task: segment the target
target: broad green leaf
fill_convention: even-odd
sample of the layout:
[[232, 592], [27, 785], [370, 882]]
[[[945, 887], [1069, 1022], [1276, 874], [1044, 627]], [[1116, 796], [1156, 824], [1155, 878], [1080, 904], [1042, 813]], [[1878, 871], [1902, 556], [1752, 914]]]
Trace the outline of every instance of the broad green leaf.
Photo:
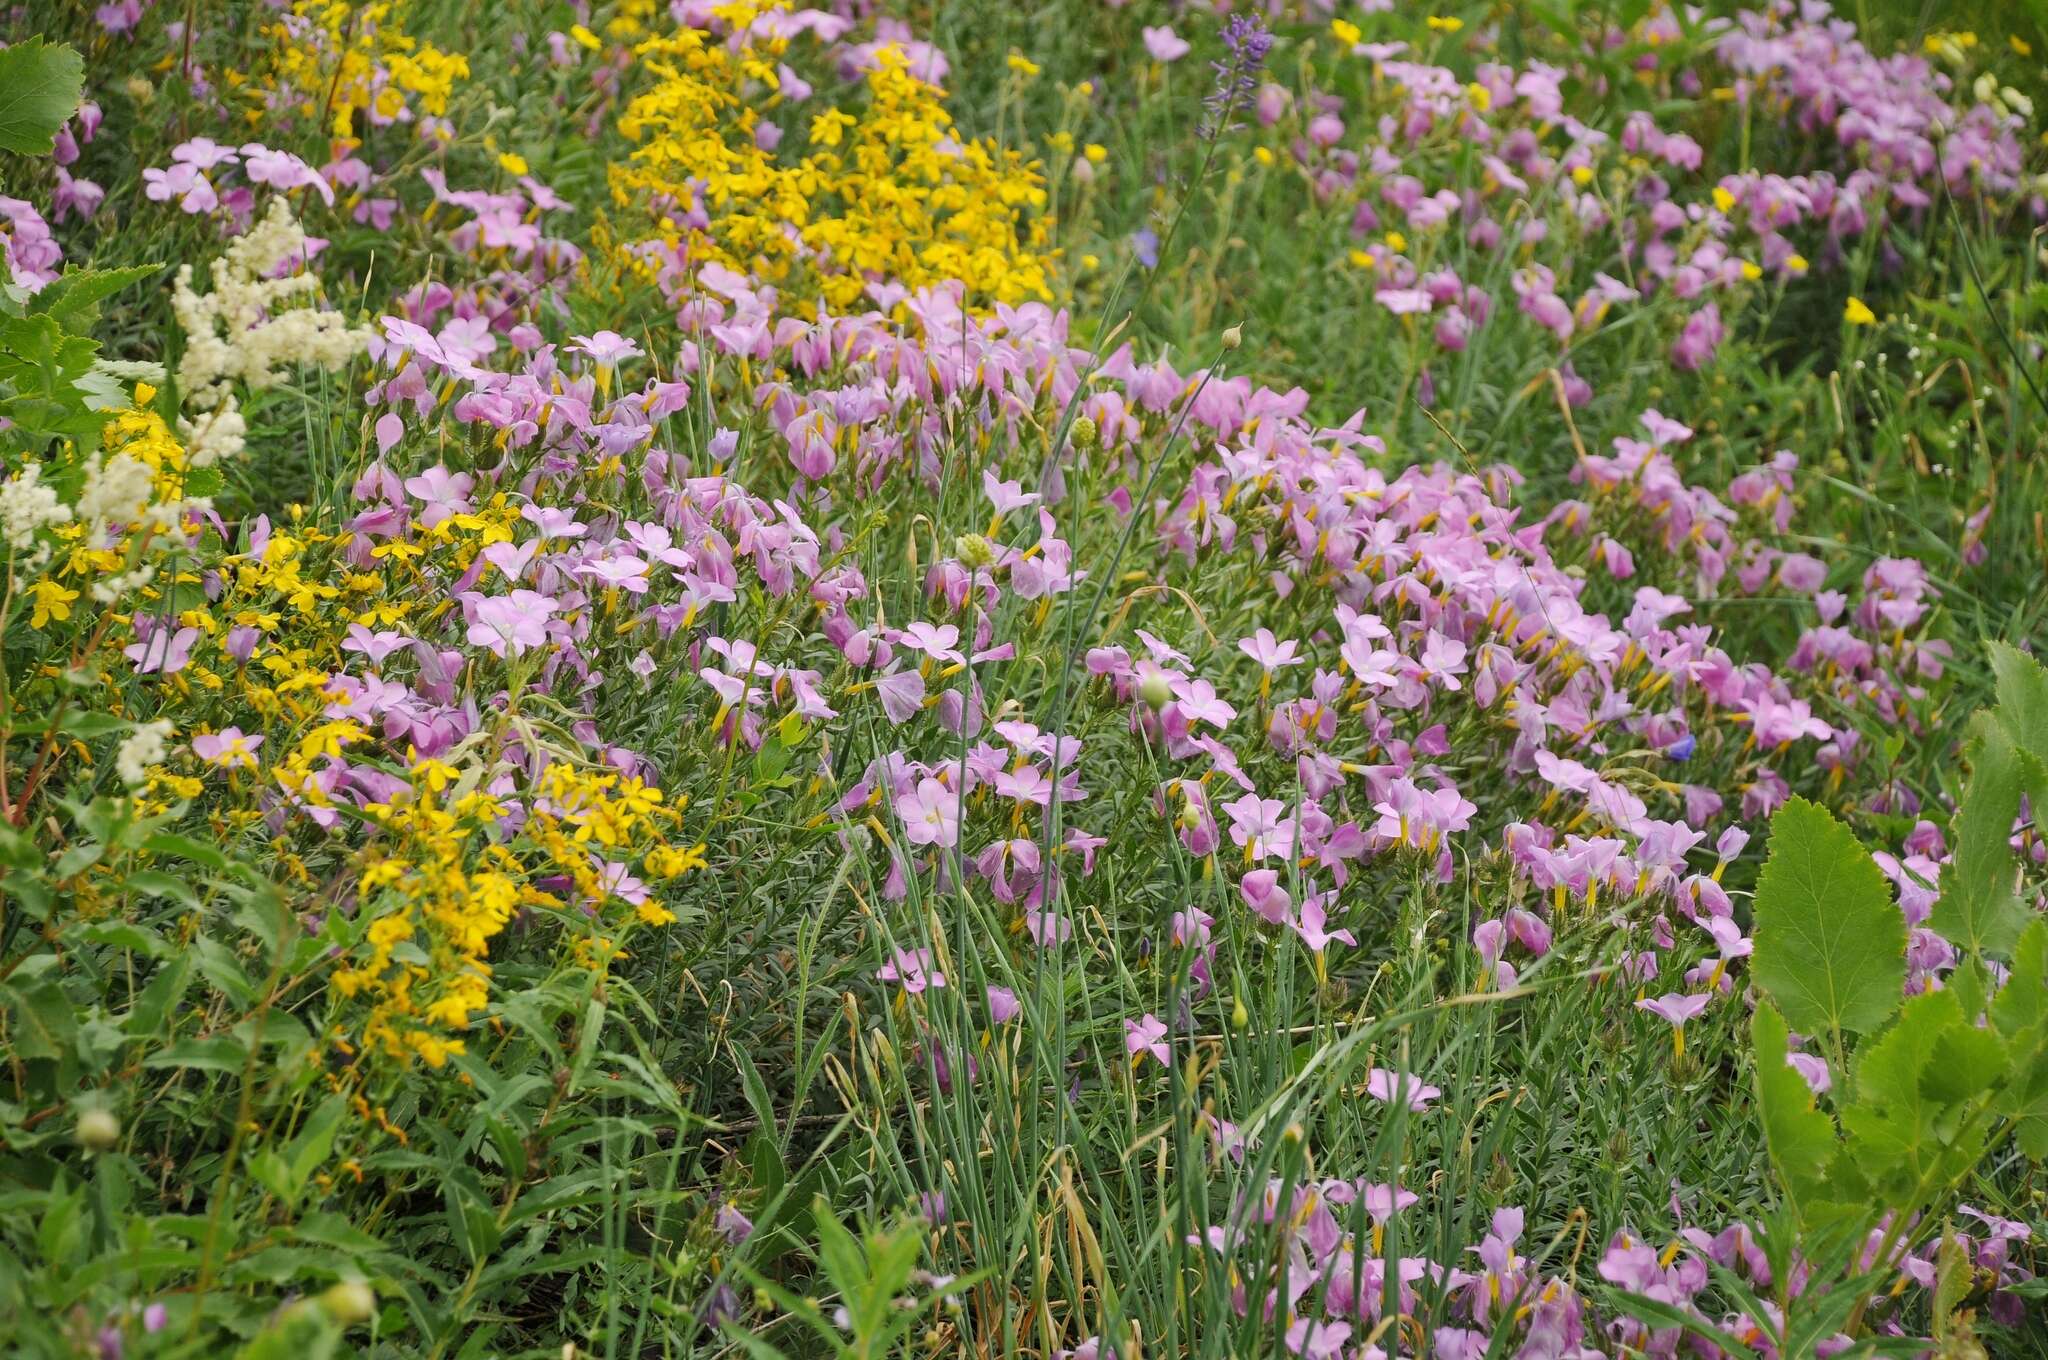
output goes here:
[[2008, 730], [2019, 747], [2048, 763], [2048, 671], [2035, 659], [2004, 643], [1995, 641], [1988, 644], [1989, 657], [1996, 678], [1997, 720]]
[[1796, 1209], [1824, 1194], [1825, 1167], [1836, 1149], [1839, 1136], [1831, 1119], [1816, 1108], [1813, 1093], [1803, 1076], [1788, 1061], [1788, 1031], [1783, 1017], [1767, 1002], [1759, 1004], [1751, 1021], [1758, 1103], [1768, 1148], [1788, 1199]]
[[2015, 1137], [2025, 1155], [2037, 1161], [2048, 1160], [2048, 921], [2036, 920], [2024, 933], [2015, 948], [2012, 966], [2005, 985], [1991, 1002], [1990, 1015], [1994, 1028], [2007, 1039], [2015, 1078], [1999, 1107], [2016, 1119]]
[[1795, 797], [1773, 817], [1770, 851], [1758, 885], [1755, 908], [1755, 978], [1791, 1026], [1805, 1032], [1866, 1033], [1880, 1027], [1898, 1006], [1905, 972], [1906, 925], [1881, 871], [1854, 835], [1822, 807]]
[[0, 984], [0, 1002], [11, 1015], [10, 1033], [13, 1051], [24, 1059], [54, 1059], [63, 1056], [77, 1030], [77, 1019], [71, 1002], [52, 976], [25, 977], [18, 975], [15, 979]]
[[1942, 892], [1928, 925], [1961, 949], [1981, 957], [2007, 955], [2031, 914], [2013, 893], [2018, 871], [2007, 843], [2027, 777], [2022, 766], [2039, 764], [2016, 746], [2012, 732], [1989, 715], [1982, 712], [1970, 721], [1973, 766], [1956, 819], [1957, 841], [1954, 858], [1941, 875]]
[[2009, 1037], [2048, 1019], [2048, 920], [2036, 919], [2024, 932], [2016, 945], [2007, 981], [1990, 1003], [1990, 1015], [1997, 1028]]
[[26, 156], [45, 156], [53, 151], [55, 134], [79, 106], [83, 85], [84, 60], [70, 47], [46, 44], [39, 35], [0, 50], [0, 149]]
[[1974, 1069], [1963, 1080], [1945, 1085], [1936, 1066], [1958, 1059], [1972, 1063], [1982, 1060], [1961, 1035], [1975, 1030], [1947, 991], [1931, 991], [1912, 998], [1886, 1033], [1859, 1050], [1853, 1073], [1853, 1100], [1841, 1108], [1841, 1123], [1850, 1140], [1850, 1155], [1891, 1207], [1916, 1212], [1920, 1204], [1906, 1202], [1917, 1188], [1937, 1188], [1976, 1160], [1984, 1145], [1983, 1126], [1970, 1134], [1956, 1128], [1954, 1101], [1944, 1097], [1958, 1086], [1975, 1086], [1965, 1096], [1982, 1091]]

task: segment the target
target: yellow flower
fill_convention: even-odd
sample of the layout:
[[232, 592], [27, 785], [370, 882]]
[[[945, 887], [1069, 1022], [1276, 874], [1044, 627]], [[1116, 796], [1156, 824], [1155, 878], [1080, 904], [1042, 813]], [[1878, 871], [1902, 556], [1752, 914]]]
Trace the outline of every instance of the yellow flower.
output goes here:
[[523, 176], [529, 173], [529, 164], [523, 157], [515, 153], [506, 152], [498, 155], [497, 160], [499, 166], [511, 175]]
[[1384, 240], [1388, 248], [1398, 253], [1406, 250], [1408, 244], [1403, 234], [1398, 231], [1389, 231], [1385, 236]]
[[648, 872], [659, 878], [666, 879], [677, 877], [684, 873], [705, 867], [705, 845], [701, 842], [694, 846], [682, 848], [664, 844], [652, 849], [646, 857], [645, 866]]
[[1740, 263], [1740, 268], [1743, 278], [1748, 281], [1755, 281], [1761, 278], [1763, 272], [1760, 266], [1753, 262], [1745, 260]]
[[580, 24], [575, 24], [569, 30], [569, 36], [580, 45], [588, 50], [595, 51], [601, 47], [601, 40], [588, 28]]
[[1101, 164], [1107, 157], [1107, 149], [1100, 143], [1088, 143], [1083, 148], [1082, 154], [1091, 164]]
[[1467, 85], [1467, 95], [1469, 101], [1478, 112], [1485, 113], [1491, 108], [1492, 96], [1490, 89], [1482, 84], [1474, 82]]
[[1878, 319], [1875, 313], [1859, 298], [1852, 296], [1847, 301], [1844, 311], [1844, 320], [1851, 325], [1874, 325]]
[[1334, 19], [1330, 26], [1330, 32], [1339, 42], [1347, 46], [1352, 46], [1361, 42], [1363, 38], [1362, 30], [1355, 24], [1342, 19]]
[[1809, 261], [1802, 254], [1794, 253], [1787, 257], [1785, 264], [1788, 270], [1797, 275], [1802, 275], [1808, 271], [1810, 267]]
[[1006, 62], [1009, 69], [1020, 73], [1028, 79], [1038, 76], [1041, 72], [1041, 67], [1018, 51], [1013, 50], [1007, 55]]
[[2009, 44], [2014, 53], [2022, 57], [2029, 57], [2032, 52], [2031, 45], [2016, 35], [2010, 35]]
[[1574, 184], [1583, 187], [1592, 181], [1595, 173], [1591, 167], [1586, 165], [1580, 165], [1573, 168], [1571, 172], [1571, 178]]
[[1453, 34], [1461, 30], [1464, 25], [1462, 19], [1448, 16], [1436, 16], [1432, 15], [1427, 18], [1426, 22], [1428, 27], [1433, 30], [1449, 34]]
[[41, 579], [31, 588], [34, 598], [31, 626], [38, 629], [45, 627], [52, 619], [63, 621], [71, 617], [71, 603], [81, 597], [78, 592], [67, 589], [53, 580]]
[[1712, 192], [1712, 199], [1717, 210], [1725, 215], [1732, 211], [1736, 205], [1737, 200], [1733, 194], [1725, 188], [1717, 185]]
[[1348, 253], [1348, 260], [1354, 267], [1364, 270], [1373, 270], [1376, 266], [1376, 260], [1371, 254], [1363, 250], [1353, 249]]
[[857, 121], [850, 115], [837, 109], [832, 109], [813, 117], [810, 130], [810, 139], [813, 145], [836, 146], [841, 145], [844, 131], [855, 126]]

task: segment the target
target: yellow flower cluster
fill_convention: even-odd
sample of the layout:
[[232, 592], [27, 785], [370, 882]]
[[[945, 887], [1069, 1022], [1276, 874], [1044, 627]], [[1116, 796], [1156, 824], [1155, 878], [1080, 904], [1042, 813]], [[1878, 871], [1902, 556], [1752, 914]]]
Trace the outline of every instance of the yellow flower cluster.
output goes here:
[[[736, 46], [695, 28], [645, 41], [636, 49], [654, 84], [629, 102], [619, 127], [636, 145], [628, 162], [610, 167], [615, 202], [656, 216], [660, 245], [696, 267], [711, 261], [778, 285], [787, 295], [821, 295], [834, 306], [851, 305], [871, 278], [915, 287], [959, 279], [976, 305], [1051, 298], [1048, 198], [1040, 164], [987, 139], [963, 139], [954, 129], [940, 89], [914, 76], [899, 48], [882, 48], [867, 76], [868, 103], [855, 113], [832, 107], [809, 120], [807, 156], [781, 161], [757, 138], [762, 108], [773, 107], [782, 83], [777, 71], [787, 40], [750, 36]], [[659, 268], [630, 246], [614, 253], [629, 272], [652, 278]], [[746, 32], [754, 6], [723, 6], [717, 14], [737, 32]]]
[[[400, 3], [357, 4], [349, 0], [293, 0], [289, 13], [263, 31], [272, 68], [250, 90], [255, 97], [273, 100], [309, 118], [325, 117], [335, 138], [350, 141], [360, 137], [357, 114], [381, 125], [402, 119], [414, 110], [407, 97], [417, 100], [417, 112], [433, 117], [445, 116], [455, 85], [470, 75], [467, 58], [420, 42], [404, 32]], [[261, 119], [260, 111], [252, 110], [251, 121]]]
[[[529, 791], [530, 801], [516, 836], [504, 838], [507, 805], [496, 794], [476, 787], [479, 773], [430, 758], [414, 761], [405, 790], [388, 802], [366, 805], [365, 815], [378, 830], [361, 852], [357, 911], [369, 918], [360, 949], [332, 978], [340, 997], [369, 1002], [369, 1012], [351, 1027], [368, 1051], [405, 1063], [417, 1059], [436, 1069], [466, 1050], [461, 1034], [490, 1003], [490, 945], [522, 908], [574, 921], [569, 909], [584, 908], [600, 930], [622, 902], [633, 909], [629, 924], [665, 925], [676, 920], [625, 867], [625, 860], [641, 858], [647, 872], [665, 879], [702, 866], [702, 847], [678, 848], [663, 840], [663, 824], [672, 820], [660, 789], [619, 773], [582, 770], [562, 760], [549, 764]], [[573, 942], [574, 957], [608, 962], [624, 955], [616, 937], [601, 935]]]

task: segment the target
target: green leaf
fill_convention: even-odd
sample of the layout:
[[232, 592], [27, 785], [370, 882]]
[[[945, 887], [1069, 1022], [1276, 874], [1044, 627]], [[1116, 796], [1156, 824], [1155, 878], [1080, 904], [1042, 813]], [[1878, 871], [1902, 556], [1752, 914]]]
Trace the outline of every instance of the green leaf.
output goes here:
[[14, 826], [4, 818], [0, 818], [0, 864], [16, 869], [31, 870], [40, 865], [44, 857], [32, 837]]
[[151, 836], [144, 843], [143, 848], [155, 853], [185, 860], [217, 871], [226, 870], [229, 861], [217, 848], [174, 833], [161, 832]]
[[48, 45], [38, 35], [0, 51], [0, 148], [25, 156], [43, 156], [53, 152], [55, 134], [78, 107], [82, 93], [84, 62], [79, 53], [69, 47]]
[[189, 1068], [230, 1073], [241, 1072], [249, 1054], [241, 1041], [227, 1034], [211, 1038], [181, 1040], [145, 1060], [144, 1066], [151, 1068]]
[[129, 874], [126, 883], [129, 889], [146, 896], [169, 898], [192, 910], [200, 909], [201, 900], [197, 892], [183, 880], [161, 870], [143, 869]]
[[2048, 1160], [2048, 921], [2037, 919], [2024, 933], [2015, 948], [2012, 966], [2006, 984], [1992, 1000], [1989, 1011], [1993, 1027], [2007, 1039], [2015, 1078], [1999, 1106], [2016, 1120], [2015, 1137], [2022, 1151], [2036, 1162]]
[[1752, 1040], [1756, 1067], [1755, 1080], [1767, 1146], [1787, 1198], [1797, 1212], [1804, 1203], [1824, 1196], [1825, 1169], [1839, 1142], [1833, 1121], [1816, 1107], [1812, 1089], [1788, 1060], [1788, 1029], [1782, 1016], [1766, 1002], [1759, 1004], [1752, 1019]]
[[1997, 718], [2021, 748], [2048, 764], [2048, 671], [2035, 659], [2004, 643], [1995, 641], [1988, 644], [1989, 657], [1996, 678]]
[[[1854, 1101], [1842, 1109], [1841, 1120], [1850, 1141], [1850, 1156], [1892, 1208], [1917, 1213], [1914, 1192], [1942, 1188], [1948, 1179], [1974, 1163], [1985, 1142], [1983, 1126], [1960, 1128], [1953, 1116], [1957, 1103], [1984, 1090], [1982, 1056], [1962, 1035], [1975, 1031], [1950, 992], [1933, 990], [1910, 999], [1895, 1024], [1858, 1053], [1852, 1084]], [[1938, 1069], [1957, 1059], [1972, 1066], [1951, 1080]], [[1995, 1037], [1984, 1035], [2001, 1058]]]
[[2029, 775], [2024, 766], [2039, 767], [2035, 758], [2016, 747], [2011, 731], [1987, 713], [1978, 713], [1970, 723], [1973, 768], [1956, 818], [1957, 842], [1954, 859], [1941, 875], [1942, 892], [1929, 920], [1930, 927], [1963, 950], [1981, 957], [2008, 955], [2031, 914], [2014, 894], [2017, 870], [2007, 842]]
[[11, 1037], [14, 1052], [25, 1059], [57, 1059], [68, 1049], [77, 1029], [77, 1019], [71, 1003], [53, 977], [43, 976], [28, 978], [18, 976], [13, 980], [0, 984], [0, 1001], [12, 1016]]
[[1906, 926], [1883, 874], [1855, 836], [1824, 809], [1795, 796], [1773, 817], [1770, 850], [1756, 893], [1754, 977], [1792, 1026], [1805, 1032], [1866, 1033], [1880, 1027], [1898, 1006], [1905, 975]]
[[27, 309], [30, 315], [44, 314], [53, 317], [64, 330], [73, 334], [86, 334], [98, 318], [100, 303], [127, 287], [160, 272], [161, 265], [144, 265], [126, 268], [101, 270], [69, 268], [56, 280], [48, 284], [35, 295]]

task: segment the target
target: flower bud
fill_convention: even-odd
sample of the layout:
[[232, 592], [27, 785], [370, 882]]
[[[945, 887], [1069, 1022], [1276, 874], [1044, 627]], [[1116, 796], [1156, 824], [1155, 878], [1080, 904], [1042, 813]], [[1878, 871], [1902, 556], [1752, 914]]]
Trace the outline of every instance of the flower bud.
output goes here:
[[118, 1143], [122, 1132], [120, 1122], [113, 1113], [102, 1108], [90, 1108], [79, 1113], [75, 1128], [75, 1137], [80, 1145], [91, 1151], [98, 1152], [109, 1150]]
[[1249, 1013], [1242, 996], [1235, 996], [1233, 1000], [1231, 1016], [1231, 1023], [1233, 1028], [1242, 1030], [1248, 1026], [1249, 1020]]
[[995, 548], [992, 542], [983, 535], [970, 533], [957, 536], [955, 544], [955, 551], [959, 561], [971, 571], [979, 570], [991, 566], [996, 558]]
[[1221, 338], [1222, 345], [1225, 350], [1235, 350], [1242, 344], [1243, 330], [1241, 323], [1230, 327], [1223, 331]]
[[1075, 417], [1070, 429], [1069, 442], [1073, 448], [1085, 451], [1094, 449], [1099, 441], [1099, 428], [1093, 419], [1085, 415]]
[[1138, 694], [1142, 702], [1155, 711], [1163, 707], [1172, 697], [1169, 681], [1163, 671], [1151, 670], [1142, 677], [1138, 686]]
[[376, 1311], [376, 1295], [370, 1286], [359, 1281], [345, 1281], [334, 1285], [318, 1296], [317, 1303], [337, 1325], [347, 1328], [369, 1320]]

